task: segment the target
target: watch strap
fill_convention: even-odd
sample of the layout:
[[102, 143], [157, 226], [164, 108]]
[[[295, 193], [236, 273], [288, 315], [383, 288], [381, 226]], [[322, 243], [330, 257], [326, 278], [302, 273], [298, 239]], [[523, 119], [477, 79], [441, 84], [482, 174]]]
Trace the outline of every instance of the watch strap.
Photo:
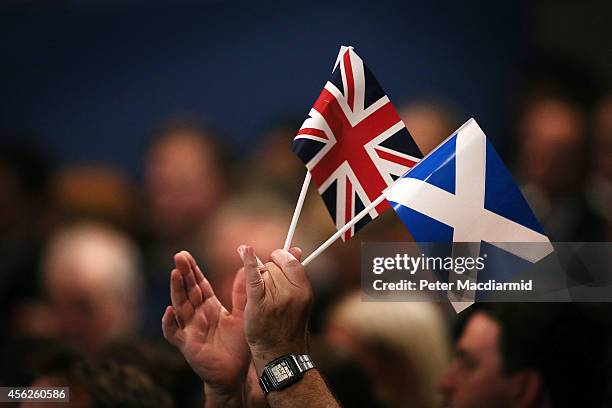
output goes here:
[[305, 354], [301, 354], [303, 355], [293, 355], [291, 356], [294, 360], [300, 371], [300, 373], [302, 373], [310, 369], [315, 368], [314, 362], [312, 360], [309, 355]]
[[272, 385], [266, 372], [265, 371], [259, 379], [259, 383], [261, 388], [264, 393], [264, 395], [267, 395], [272, 389]]

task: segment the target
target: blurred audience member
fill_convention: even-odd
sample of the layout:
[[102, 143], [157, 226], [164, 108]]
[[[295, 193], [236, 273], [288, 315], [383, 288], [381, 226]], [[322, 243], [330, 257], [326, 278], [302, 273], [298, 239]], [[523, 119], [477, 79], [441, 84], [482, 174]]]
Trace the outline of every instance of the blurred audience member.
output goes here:
[[179, 119], [169, 121], [159, 127], [145, 157], [144, 179], [145, 201], [143, 236], [145, 271], [147, 279], [147, 302], [144, 325], [145, 333], [150, 336], [160, 336], [159, 319], [168, 301], [167, 283], [168, 279], [167, 271], [173, 254], [180, 250], [185, 249], [196, 252], [200, 234], [213, 217], [214, 212], [223, 200], [224, 184], [232, 184], [222, 170], [224, 163], [223, 154], [216, 133], [198, 121], [190, 119]]
[[[43, 371], [30, 386], [35, 387], [68, 387], [70, 395], [70, 405], [85, 408], [114, 408], [118, 407], [147, 408], [169, 408], [173, 407], [172, 401], [166, 390], [155, 383], [147, 373], [134, 366], [120, 364], [110, 361], [105, 362], [94, 360], [75, 359], [61, 364], [56, 364]], [[49, 402], [29, 402], [21, 405], [32, 408], [36, 407], [47, 408], [51, 406], [63, 407], [67, 403], [58, 403], [50, 405]]]
[[104, 361], [112, 361], [122, 365], [133, 366], [148, 374], [160, 388], [164, 389], [171, 397], [175, 407], [199, 407], [203, 406], [201, 381], [178, 351], [169, 347], [166, 343], [153, 342], [142, 339], [132, 339], [111, 344], [99, 353], [98, 358]]
[[140, 273], [138, 252], [130, 239], [122, 233], [108, 226], [90, 223], [77, 223], [61, 229], [51, 237], [44, 256], [42, 281], [47, 300], [36, 304], [24, 305], [17, 321], [19, 333], [60, 339], [80, 350], [95, 351], [112, 341], [130, 337], [138, 331], [141, 308], [140, 303], [142, 286]]
[[341, 349], [349, 351], [363, 368], [381, 405], [392, 407], [438, 407], [440, 402], [436, 389], [436, 384], [448, 362], [448, 342], [442, 315], [435, 304], [411, 302], [363, 302], [360, 293], [353, 293], [340, 302], [331, 312], [326, 332], [327, 340]]
[[399, 108], [399, 114], [407, 128], [424, 155], [428, 154], [432, 150], [455, 131], [460, 125], [453, 110], [444, 104], [436, 102], [418, 101]]
[[194, 244], [195, 238], [220, 202], [223, 189], [224, 177], [220, 168], [222, 161], [215, 135], [201, 124], [191, 121], [169, 122], [159, 130], [146, 156], [145, 177], [145, 185], [149, 216], [149, 228], [161, 245], [166, 245], [172, 248], [168, 253], [172, 253], [181, 248], [188, 248]]
[[63, 168], [55, 175], [51, 187], [55, 206], [62, 218], [87, 217], [105, 221], [121, 227], [126, 230], [134, 231], [134, 199], [133, 190], [126, 175], [118, 168], [101, 165], [83, 165]]
[[593, 169], [590, 182], [588, 188], [588, 198], [590, 206], [596, 213], [607, 221], [608, 228], [606, 240], [612, 241], [612, 95], [608, 95], [599, 105], [595, 111], [594, 120], [594, 142], [592, 158], [592, 163]]
[[523, 185], [523, 191], [551, 240], [560, 241], [572, 241], [601, 240], [603, 236], [602, 226], [599, 218], [589, 210], [583, 195], [588, 159], [587, 133], [585, 112], [581, 106], [570, 100], [552, 93], [533, 94], [526, 104], [518, 123], [519, 141], [519, 150], [517, 173]]
[[582, 309], [581, 305], [572, 303], [511, 303], [495, 304], [485, 303], [472, 306], [465, 315], [464, 324], [459, 327], [460, 334], [455, 347], [455, 358], [440, 382], [440, 389], [444, 394], [447, 406], [459, 408], [477, 407], [481, 408], [602, 407], [604, 390], [609, 379], [604, 365], [606, 360], [605, 347], [609, 337], [603, 330], [603, 324], [594, 319], [594, 315]]

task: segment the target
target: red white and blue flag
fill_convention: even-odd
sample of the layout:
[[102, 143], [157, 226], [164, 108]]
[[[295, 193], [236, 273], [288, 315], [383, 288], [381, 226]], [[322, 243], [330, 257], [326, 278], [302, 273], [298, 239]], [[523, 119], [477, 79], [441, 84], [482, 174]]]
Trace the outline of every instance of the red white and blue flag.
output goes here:
[[[371, 72], [352, 48], [342, 46], [333, 69], [331, 80], [326, 84], [293, 142], [292, 151], [297, 154], [307, 167], [338, 229], [342, 228], [350, 220], [381, 195], [384, 190], [416, 164], [423, 156], [392, 104]], [[390, 207], [387, 201], [383, 201], [342, 236], [343, 240], [348, 240], [369, 222]]]

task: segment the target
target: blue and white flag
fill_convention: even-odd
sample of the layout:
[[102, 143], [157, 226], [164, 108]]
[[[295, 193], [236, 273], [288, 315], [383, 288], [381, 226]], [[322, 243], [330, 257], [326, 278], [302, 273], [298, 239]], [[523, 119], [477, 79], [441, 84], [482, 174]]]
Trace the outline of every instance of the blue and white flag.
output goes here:
[[[474, 119], [470, 119], [453, 134], [383, 193], [417, 242], [438, 242], [455, 243], [459, 242], [486, 243], [531, 263], [535, 263], [553, 251], [552, 245], [505, 165]], [[468, 293], [468, 297], [457, 301], [466, 301], [466, 307], [475, 300]], [[512, 243], [542, 243], [535, 245], [518, 245]]]

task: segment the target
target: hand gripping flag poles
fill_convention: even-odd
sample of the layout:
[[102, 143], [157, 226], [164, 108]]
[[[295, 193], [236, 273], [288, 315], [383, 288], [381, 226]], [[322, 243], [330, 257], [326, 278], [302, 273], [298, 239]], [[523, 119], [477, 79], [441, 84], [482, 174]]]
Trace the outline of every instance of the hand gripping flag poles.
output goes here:
[[[314, 181], [336, 226], [342, 233], [336, 236], [346, 241], [373, 219], [391, 206], [383, 199], [377, 200], [383, 190], [389, 186], [420, 160], [422, 154], [388, 98], [369, 69], [351, 47], [342, 46], [332, 72], [331, 78], [326, 84], [293, 142], [292, 149], [308, 168], [285, 242], [285, 249], [289, 248], [311, 179]], [[359, 215], [357, 222], [348, 223]], [[306, 263], [315, 258], [311, 255]]]

